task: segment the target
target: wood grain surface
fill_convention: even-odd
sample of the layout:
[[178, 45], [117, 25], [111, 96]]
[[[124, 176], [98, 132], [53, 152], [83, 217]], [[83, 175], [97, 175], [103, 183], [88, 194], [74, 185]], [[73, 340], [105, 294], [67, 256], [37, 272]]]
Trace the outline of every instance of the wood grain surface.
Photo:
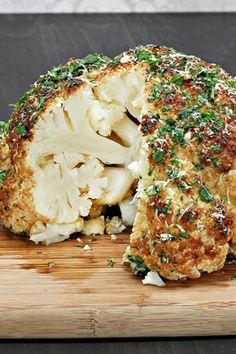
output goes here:
[[[236, 272], [236, 266], [230, 265], [226, 266], [224, 270], [213, 274], [206, 274], [199, 280], [176, 282], [166, 282], [166, 287], [144, 286], [139, 278], [135, 277], [122, 263], [122, 255], [128, 242], [129, 233], [118, 235], [116, 240], [111, 240], [110, 236], [97, 237], [97, 241], [92, 241], [91, 237], [82, 237], [82, 244], [75, 239], [50, 246], [38, 246], [23, 238], [17, 238], [2, 228], [0, 232], [0, 337], [54, 338], [113, 337], [166, 336], [177, 336], [231, 334], [236, 334], [236, 281], [231, 279]], [[84, 251], [80, 246], [87, 244], [91, 247], [91, 251]], [[115, 263], [113, 267], [109, 266], [108, 261], [110, 257]]]

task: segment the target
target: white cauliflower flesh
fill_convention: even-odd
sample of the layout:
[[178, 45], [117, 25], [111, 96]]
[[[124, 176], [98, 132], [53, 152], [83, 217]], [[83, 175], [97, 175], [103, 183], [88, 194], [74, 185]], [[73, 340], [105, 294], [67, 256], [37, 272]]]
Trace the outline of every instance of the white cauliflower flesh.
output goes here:
[[134, 223], [135, 218], [137, 210], [137, 199], [133, 198], [134, 197], [130, 197], [126, 199], [119, 203], [120, 210], [121, 212], [121, 216], [124, 223], [128, 226], [132, 226]]
[[111, 218], [112, 219], [107, 218], [105, 227], [106, 233], [111, 235], [114, 234], [118, 234], [125, 230], [126, 228], [126, 226], [124, 224], [122, 219], [117, 216], [115, 216]]
[[31, 234], [30, 239], [36, 243], [42, 242], [47, 245], [57, 242], [63, 241], [68, 238], [69, 238], [71, 234], [81, 231], [84, 225], [84, 220], [81, 218], [77, 218], [79, 219], [75, 222], [70, 224], [60, 223], [62, 224], [50, 224], [44, 225], [41, 221], [37, 221], [31, 229]]
[[[136, 156], [141, 137], [137, 124], [130, 119], [128, 112], [136, 119], [141, 119], [141, 96], [144, 79], [143, 73], [133, 69], [129, 71], [120, 71], [105, 75], [93, 82], [85, 81], [79, 88], [69, 95], [58, 97], [48, 105], [46, 109], [41, 115], [34, 127], [34, 136], [32, 141], [29, 145], [26, 159], [27, 163], [33, 171], [34, 185], [32, 193], [36, 212], [40, 219], [46, 221], [38, 227], [38, 221], [31, 228], [31, 241], [49, 243], [60, 241], [68, 237], [70, 232], [75, 232], [74, 224], [83, 218], [91, 219], [90, 214], [95, 206], [115, 205], [120, 203], [131, 194], [135, 178], [127, 167]], [[106, 225], [102, 225], [101, 217], [94, 220], [86, 220], [75, 230], [85, 234], [94, 233], [102, 234]], [[131, 217], [128, 217], [127, 226], [132, 223], [134, 210]], [[118, 228], [120, 233], [125, 227], [124, 225]], [[108, 233], [117, 233], [116, 226], [114, 230]], [[64, 230], [66, 224], [71, 231]]]
[[151, 271], [150, 270], [142, 281], [143, 284], [146, 285], [152, 285], [164, 287], [165, 285], [165, 284], [157, 272]]
[[81, 233], [87, 235], [96, 234], [100, 234], [100, 235], [104, 234], [105, 224], [104, 216], [101, 216], [93, 219], [87, 220], [84, 221], [84, 225], [82, 230]]

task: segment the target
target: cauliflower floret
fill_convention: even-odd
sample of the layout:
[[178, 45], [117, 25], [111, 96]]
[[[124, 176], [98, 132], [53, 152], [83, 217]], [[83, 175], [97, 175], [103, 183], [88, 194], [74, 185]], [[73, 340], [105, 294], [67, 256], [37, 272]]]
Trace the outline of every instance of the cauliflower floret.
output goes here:
[[101, 216], [104, 210], [104, 206], [101, 205], [97, 205], [93, 204], [90, 210], [89, 215], [88, 214], [89, 219], [93, 219], [98, 217]]
[[132, 226], [134, 223], [135, 218], [137, 210], [137, 207], [138, 201], [132, 197], [130, 197], [126, 199], [119, 203], [119, 205], [121, 213], [121, 217], [125, 225], [130, 226]]
[[129, 191], [134, 181], [134, 179], [132, 175], [128, 169], [119, 167], [106, 167], [103, 175], [107, 180], [107, 184], [104, 190], [99, 199], [96, 200], [96, 203], [102, 205], [112, 205], [117, 204], [122, 201]]
[[96, 100], [95, 102], [89, 109], [89, 110], [88, 114], [90, 123], [93, 129], [97, 132], [103, 136], [109, 136], [111, 133], [113, 124], [119, 121], [123, 120], [124, 116], [125, 109], [124, 107], [113, 104], [109, 104], [103, 103], [104, 102], [98, 103]]
[[143, 284], [146, 285], [150, 285], [161, 286], [161, 287], [165, 286], [165, 284], [157, 272], [151, 271], [150, 270], [142, 281]]
[[95, 234], [104, 234], [105, 225], [104, 216], [101, 216], [97, 218], [84, 221], [84, 225], [82, 230], [82, 234], [88, 235]]
[[126, 228], [126, 227], [123, 222], [118, 216], [115, 216], [110, 219], [108, 218], [107, 217], [106, 222], [105, 229], [107, 234], [118, 234], [125, 230]]
[[33, 242], [37, 243], [41, 242], [47, 245], [57, 242], [63, 241], [68, 238], [70, 237], [70, 235], [76, 232], [80, 232], [83, 228], [84, 222], [83, 218], [78, 218], [74, 223], [60, 224], [44, 224], [40, 221], [37, 221], [33, 226], [30, 231], [30, 240], [35, 241]]
[[[43, 168], [39, 168], [35, 171], [35, 175], [37, 182], [37, 188], [34, 189], [34, 197], [37, 202], [37, 211], [57, 223], [65, 222], [72, 223], [80, 216], [88, 216], [92, 203], [91, 199], [100, 197], [107, 184], [107, 177], [101, 177], [104, 169], [100, 162], [96, 159], [91, 157], [84, 158], [83, 164], [78, 168], [68, 166], [67, 160], [63, 155], [63, 153], [55, 156], [52, 163], [45, 164]], [[81, 164], [81, 157], [79, 153], [77, 162]]]

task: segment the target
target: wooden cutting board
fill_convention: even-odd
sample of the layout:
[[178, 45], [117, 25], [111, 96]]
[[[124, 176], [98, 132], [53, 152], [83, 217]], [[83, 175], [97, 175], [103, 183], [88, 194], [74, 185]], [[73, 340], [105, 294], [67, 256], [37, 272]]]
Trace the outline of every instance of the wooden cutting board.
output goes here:
[[[110, 236], [99, 237], [97, 241], [91, 241], [91, 237], [83, 237], [82, 242], [89, 245], [92, 249], [88, 252], [81, 249], [78, 242], [74, 239], [50, 246], [38, 246], [22, 238], [18, 239], [2, 228], [0, 232], [0, 338], [7, 338], [53, 338], [112, 337], [213, 335], [236, 334], [236, 280], [232, 280], [232, 276], [236, 274], [236, 265], [227, 265], [224, 270], [208, 275], [204, 275], [200, 280], [176, 282], [167, 282], [164, 288], [153, 286], [144, 286], [139, 278], [135, 277], [128, 269], [121, 265], [121, 259], [129, 238], [128, 234], [119, 235], [116, 240], [111, 240]], [[113, 267], [108, 265], [107, 258], [112, 258], [115, 262]]]

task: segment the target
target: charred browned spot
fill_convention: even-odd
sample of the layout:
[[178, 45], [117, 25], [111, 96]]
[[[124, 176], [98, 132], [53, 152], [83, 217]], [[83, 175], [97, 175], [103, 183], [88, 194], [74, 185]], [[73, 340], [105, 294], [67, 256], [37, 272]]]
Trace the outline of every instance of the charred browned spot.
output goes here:
[[236, 96], [233, 97], [231, 92], [231, 94], [230, 95], [228, 91], [222, 88], [221, 89], [218, 93], [217, 97], [219, 101], [220, 101], [222, 105], [226, 105], [231, 108], [233, 108], [235, 106], [235, 102]]
[[201, 151], [201, 157], [200, 155], [201, 161], [202, 161], [206, 163], [210, 163], [211, 161], [211, 159], [213, 155], [210, 147], [204, 147]]
[[186, 211], [184, 213], [181, 217], [180, 220], [181, 225], [185, 228], [189, 230], [191, 229], [192, 231], [195, 229], [196, 229], [195, 221], [199, 218], [201, 214], [201, 210], [193, 207], [194, 208], [190, 208]]
[[236, 153], [236, 134], [235, 137], [232, 138], [228, 140], [228, 142], [226, 146], [229, 153], [229, 154], [234, 156]]
[[213, 245], [206, 245], [205, 248], [205, 256], [206, 254], [207, 258], [214, 259], [218, 256], [219, 252], [219, 249], [217, 248]]
[[176, 91], [173, 95], [171, 95], [167, 98], [164, 99], [163, 102], [164, 105], [172, 105], [176, 108], [174, 109], [180, 109], [184, 104], [184, 98], [180, 92]]
[[144, 115], [142, 118], [141, 127], [140, 129], [143, 134], [145, 135], [149, 134], [153, 134], [156, 129], [158, 124], [158, 120], [152, 116]]
[[231, 169], [233, 161], [233, 158], [230, 156], [224, 154], [224, 155], [221, 156], [220, 164], [218, 168], [219, 172], [223, 172], [221, 173], [227, 172]]
[[215, 241], [221, 244], [227, 243], [232, 237], [232, 232], [230, 232], [232, 229], [233, 222], [233, 218], [232, 215], [228, 215], [219, 222], [216, 222], [210, 231], [210, 234], [214, 237]]

